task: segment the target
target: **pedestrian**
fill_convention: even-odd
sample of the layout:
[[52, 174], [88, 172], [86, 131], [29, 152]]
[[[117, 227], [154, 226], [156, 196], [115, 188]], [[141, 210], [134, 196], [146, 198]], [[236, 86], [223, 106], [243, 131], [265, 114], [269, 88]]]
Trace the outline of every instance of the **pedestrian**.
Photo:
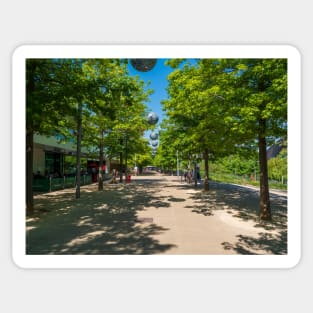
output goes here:
[[187, 176], [187, 180], [188, 184], [191, 184], [192, 180], [192, 172], [189, 170], [188, 169]]
[[117, 183], [116, 179], [118, 172], [114, 169], [113, 168], [112, 177], [112, 183], [115, 183], [113, 184]]
[[185, 168], [184, 173], [184, 180], [186, 183], [187, 179], [187, 171]]
[[200, 170], [199, 166], [198, 168], [197, 166], [196, 175], [196, 179], [199, 181], [201, 181]]

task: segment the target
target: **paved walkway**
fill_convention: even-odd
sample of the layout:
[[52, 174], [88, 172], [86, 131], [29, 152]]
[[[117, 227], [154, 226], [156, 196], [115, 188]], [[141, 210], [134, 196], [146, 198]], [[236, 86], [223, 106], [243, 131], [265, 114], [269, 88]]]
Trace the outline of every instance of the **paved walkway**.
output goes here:
[[74, 199], [75, 190], [71, 189], [35, 196], [36, 213], [27, 219], [27, 254], [185, 254], [287, 254], [287, 197], [283, 195], [272, 195], [271, 200], [273, 215], [273, 223], [260, 224], [257, 219], [259, 203], [258, 191], [234, 185], [211, 183], [209, 192], [204, 192], [200, 186], [195, 187], [179, 180], [174, 176], [165, 176], [158, 174], [152, 176], [133, 176], [131, 184], [106, 184], [103, 191], [99, 192], [95, 184], [81, 188], [81, 199]]

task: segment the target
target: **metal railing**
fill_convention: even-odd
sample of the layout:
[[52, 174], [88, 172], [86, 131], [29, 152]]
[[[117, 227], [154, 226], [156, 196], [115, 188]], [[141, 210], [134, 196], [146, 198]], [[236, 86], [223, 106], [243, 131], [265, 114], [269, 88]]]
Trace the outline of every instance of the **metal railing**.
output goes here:
[[[50, 192], [63, 189], [70, 188], [74, 188], [76, 185], [76, 176], [53, 177], [52, 177], [50, 176], [51, 177], [35, 178], [33, 180], [33, 191], [38, 192]], [[90, 184], [92, 183], [92, 179], [91, 175], [82, 175], [80, 184], [81, 186], [85, 185]]]

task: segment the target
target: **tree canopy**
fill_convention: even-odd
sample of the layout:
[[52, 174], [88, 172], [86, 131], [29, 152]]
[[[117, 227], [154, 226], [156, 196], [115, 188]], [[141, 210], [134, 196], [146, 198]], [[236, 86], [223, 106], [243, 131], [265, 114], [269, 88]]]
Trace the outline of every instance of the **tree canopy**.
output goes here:
[[[278, 139], [287, 140], [287, 59], [171, 59], [166, 62], [173, 69], [168, 78], [167, 98], [162, 101], [163, 109], [167, 117], [162, 121], [155, 163], [173, 169], [178, 155], [188, 164], [203, 159], [205, 166], [205, 176], [209, 179], [209, 162], [229, 156], [248, 157], [253, 159], [257, 152], [259, 160], [260, 184], [260, 219], [271, 219], [268, 183], [268, 165], [266, 155], [266, 148]], [[133, 160], [135, 155], [138, 161], [142, 159], [142, 164], [150, 161], [147, 154], [151, 148], [143, 137], [144, 131], [150, 127], [146, 121], [147, 109], [146, 103], [152, 91], [140, 78], [129, 76], [126, 59], [28, 59], [26, 63], [26, 136], [27, 180], [27, 208], [32, 209], [32, 171], [33, 133], [57, 135], [60, 140], [70, 140], [77, 143], [77, 154], [79, 158], [80, 144], [99, 156], [99, 161], [101, 165], [105, 156]], [[274, 168], [281, 167], [277, 162], [271, 168], [271, 176], [275, 175]], [[78, 158], [77, 169], [80, 168]], [[283, 163], [285, 158], [281, 157]]]
[[[26, 64], [26, 118], [27, 166], [27, 205], [28, 211], [32, 211], [32, 173], [33, 137], [34, 133], [50, 135], [57, 135], [60, 140], [71, 140], [80, 145], [80, 140], [85, 147], [95, 152], [97, 146], [100, 156], [103, 152], [102, 132], [111, 131], [116, 134], [120, 131], [128, 134], [134, 141], [140, 137], [147, 126], [145, 122], [146, 107], [145, 103], [151, 93], [144, 82], [137, 77], [130, 77], [127, 68], [127, 60], [119, 59], [27, 59]], [[77, 168], [81, 169], [78, 163]], [[79, 158], [79, 148], [77, 154]]]
[[[200, 153], [205, 161], [205, 174], [208, 178], [208, 160], [233, 154], [252, 155], [257, 151], [259, 155], [261, 201], [260, 202], [260, 218], [265, 219], [271, 219], [268, 184], [268, 175], [266, 153], [267, 147], [279, 138], [286, 138], [287, 132], [287, 59], [211, 59], [189, 60], [175, 59], [167, 63], [173, 67], [173, 71], [168, 77], [169, 84], [168, 91], [169, 98], [162, 102], [164, 110], [169, 118], [161, 138], [172, 138], [171, 147], [192, 153]], [[165, 149], [162, 142], [158, 158], [165, 158], [164, 153], [168, 155], [169, 147]]]

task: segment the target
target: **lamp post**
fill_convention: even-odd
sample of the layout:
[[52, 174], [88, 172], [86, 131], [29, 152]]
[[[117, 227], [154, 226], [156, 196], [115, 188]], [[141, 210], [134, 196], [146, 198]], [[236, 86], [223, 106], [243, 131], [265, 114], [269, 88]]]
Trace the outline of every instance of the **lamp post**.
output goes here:
[[126, 133], [125, 136], [125, 182], [127, 182], [127, 177], [128, 175], [127, 170], [128, 154], [128, 137]]
[[179, 163], [178, 150], [176, 150], [176, 154], [177, 168], [177, 179], [179, 176]]

